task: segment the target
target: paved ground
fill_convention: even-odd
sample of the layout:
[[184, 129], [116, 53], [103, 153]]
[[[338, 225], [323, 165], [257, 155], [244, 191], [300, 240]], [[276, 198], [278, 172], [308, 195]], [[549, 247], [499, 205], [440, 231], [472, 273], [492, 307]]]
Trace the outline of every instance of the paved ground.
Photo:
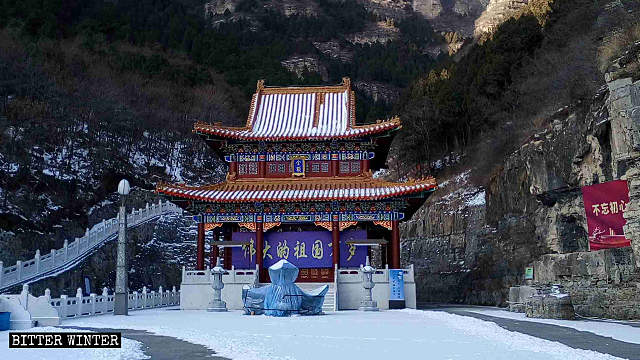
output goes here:
[[[636, 360], [640, 360], [640, 345], [636, 344], [619, 341], [611, 338], [602, 336], [589, 332], [580, 331], [575, 329], [556, 325], [502, 318], [472, 312], [464, 310], [469, 306], [452, 306], [444, 305], [428, 306], [424, 305], [419, 308], [431, 310], [442, 311], [455, 314], [472, 317], [483, 320], [493, 322], [505, 329], [548, 340], [559, 342], [573, 348], [591, 350], [601, 353], [605, 353], [622, 358]], [[628, 325], [637, 326], [639, 325], [631, 322]]]
[[93, 328], [69, 326], [60, 326], [64, 328], [82, 330], [88, 330], [98, 332], [121, 332], [123, 337], [142, 342], [144, 353], [149, 356], [153, 360], [172, 360], [181, 359], [198, 360], [202, 359], [215, 360], [229, 360], [228, 358], [216, 356], [214, 352], [202, 345], [195, 344], [171, 337], [158, 335], [141, 330], [101, 328]]

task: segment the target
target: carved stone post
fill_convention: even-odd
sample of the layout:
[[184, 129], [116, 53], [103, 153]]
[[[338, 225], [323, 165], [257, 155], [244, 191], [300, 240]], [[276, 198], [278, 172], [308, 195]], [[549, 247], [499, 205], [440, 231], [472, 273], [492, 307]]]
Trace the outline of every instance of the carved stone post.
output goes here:
[[82, 290], [81, 288], [77, 288], [76, 297], [76, 304], [77, 302], [76, 311], [76, 315], [78, 316], [82, 315], [83, 311], [83, 306], [82, 301], [83, 303], [83, 297]]
[[21, 304], [24, 308], [26, 310], [28, 309], [29, 289], [29, 285], [27, 284], [25, 284], [22, 286], [22, 290], [20, 294], [20, 300]]
[[66, 294], [63, 294], [59, 297], [61, 298], [60, 307], [60, 311], [59, 315], [61, 319], [66, 319], [67, 317], [68, 297]]
[[22, 265], [22, 261], [18, 260], [17, 262], [16, 260], [16, 275], [17, 279], [15, 280], [20, 280], [22, 276], [21, 274], [23, 266]]
[[212, 270], [213, 276], [213, 282], [212, 286], [214, 290], [214, 294], [213, 298], [209, 304], [207, 311], [212, 312], [223, 312], [227, 311], [226, 303], [221, 300], [221, 291], [224, 286], [224, 284], [222, 280], [222, 276], [225, 271], [221, 266], [220, 259], [218, 257], [216, 265]]
[[98, 296], [94, 293], [90, 293], [90, 300], [91, 306], [90, 315], [95, 315], [96, 311], [96, 296]]
[[36, 269], [35, 273], [38, 274], [40, 273], [40, 249], [36, 250], [35, 257], [34, 255]]
[[378, 311], [377, 302], [372, 299], [372, 289], [375, 285], [373, 281], [372, 277], [375, 272], [374, 268], [370, 266], [369, 258], [367, 255], [366, 260], [366, 264], [363, 268], [362, 264], [360, 270], [362, 274], [363, 298], [361, 301], [359, 309], [361, 311]]
[[146, 286], [143, 286], [142, 295], [143, 300], [143, 304], [142, 308], [149, 308], [148, 303], [147, 298], [148, 300], [148, 295]]

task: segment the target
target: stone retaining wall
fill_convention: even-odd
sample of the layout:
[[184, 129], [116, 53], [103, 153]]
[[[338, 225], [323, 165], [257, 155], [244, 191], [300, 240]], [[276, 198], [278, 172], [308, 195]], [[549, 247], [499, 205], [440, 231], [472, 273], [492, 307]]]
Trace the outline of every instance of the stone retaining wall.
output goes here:
[[538, 285], [549, 285], [555, 283], [560, 283], [571, 296], [575, 311], [578, 316], [593, 317], [603, 317], [621, 319], [640, 319], [640, 277], [635, 266], [632, 248], [622, 248], [620, 249], [609, 249], [592, 252], [581, 252], [565, 254], [550, 254], [542, 256], [540, 260], [533, 263], [534, 269], [534, 282]]

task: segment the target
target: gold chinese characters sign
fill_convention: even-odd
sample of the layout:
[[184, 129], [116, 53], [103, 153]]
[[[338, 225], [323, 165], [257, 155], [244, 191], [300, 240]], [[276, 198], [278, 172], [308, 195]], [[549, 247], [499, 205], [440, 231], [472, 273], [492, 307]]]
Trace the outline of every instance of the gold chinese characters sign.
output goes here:
[[[257, 254], [257, 250], [255, 233], [247, 232], [234, 232], [231, 238], [235, 241], [242, 241], [244, 245], [232, 249], [232, 257], [233, 265], [237, 268], [255, 268], [256, 256], [262, 256], [264, 266], [268, 267], [283, 259], [288, 261], [300, 268], [333, 268], [333, 247], [331, 233], [326, 231], [304, 231], [302, 232], [273, 232], [265, 233], [262, 254]], [[356, 246], [348, 242], [355, 240], [363, 240], [367, 238], [366, 231], [362, 230], [348, 230], [341, 233], [340, 240], [340, 262], [342, 267], [358, 267], [366, 262], [367, 246]]]

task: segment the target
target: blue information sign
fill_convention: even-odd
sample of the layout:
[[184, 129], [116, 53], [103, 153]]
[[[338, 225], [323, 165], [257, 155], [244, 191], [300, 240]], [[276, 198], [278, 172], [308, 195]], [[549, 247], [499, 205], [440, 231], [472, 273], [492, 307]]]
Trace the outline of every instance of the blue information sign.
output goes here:
[[390, 293], [390, 300], [397, 300], [404, 301], [404, 274], [402, 269], [389, 269]]

